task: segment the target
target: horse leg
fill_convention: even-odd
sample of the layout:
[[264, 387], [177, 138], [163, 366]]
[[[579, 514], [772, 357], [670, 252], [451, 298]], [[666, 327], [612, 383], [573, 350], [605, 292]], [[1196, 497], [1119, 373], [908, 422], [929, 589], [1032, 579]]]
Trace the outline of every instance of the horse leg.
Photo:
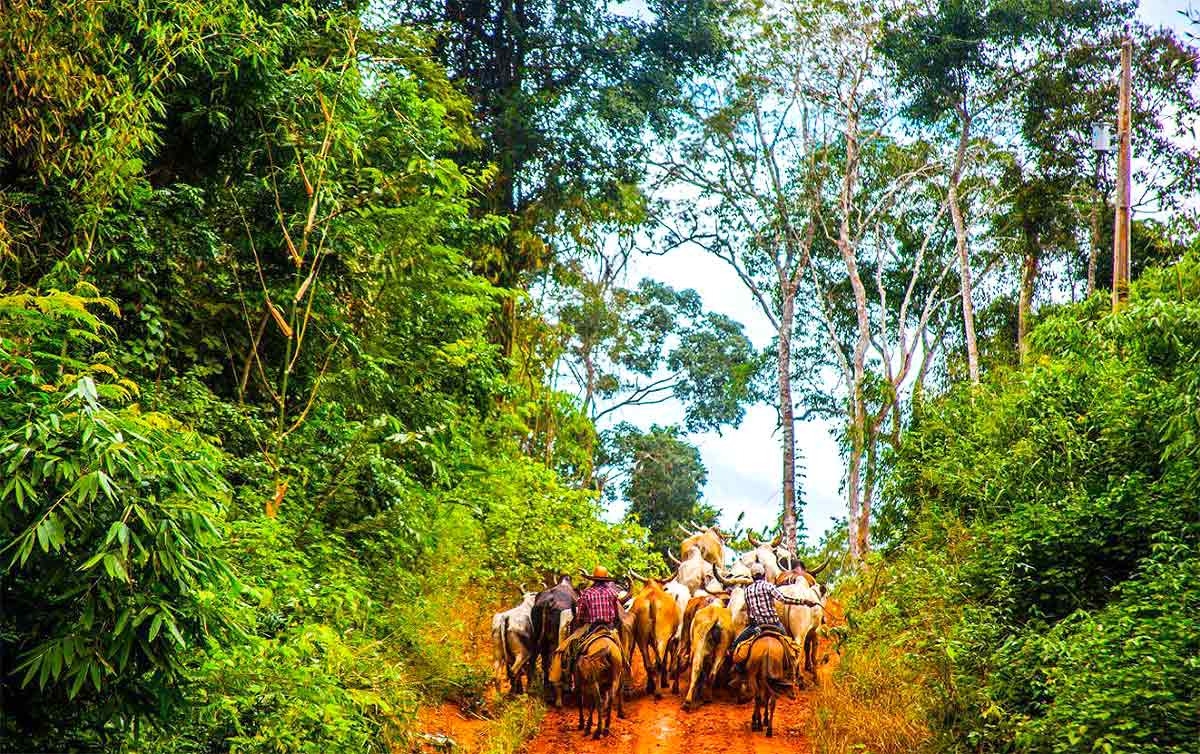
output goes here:
[[585, 730], [584, 715], [584, 706], [585, 702], [583, 694], [578, 694], [578, 730]]
[[625, 674], [625, 669], [623, 666], [618, 673], [613, 685], [613, 693], [616, 699], [617, 713], [619, 719], [624, 719], [626, 716], [623, 705], [624, 696]]
[[766, 709], [765, 720], [765, 734], [768, 738], [773, 736], [773, 723], [776, 703], [778, 698], [772, 693], [769, 694], [765, 704]]
[[611, 722], [611, 697], [608, 688], [601, 693], [598, 687], [599, 699], [599, 706], [597, 724], [595, 738], [598, 739], [607, 734], [608, 728]]
[[762, 727], [760, 713], [760, 701], [756, 692], [754, 699], [754, 705], [752, 719], [751, 730], [756, 731], [761, 730]]

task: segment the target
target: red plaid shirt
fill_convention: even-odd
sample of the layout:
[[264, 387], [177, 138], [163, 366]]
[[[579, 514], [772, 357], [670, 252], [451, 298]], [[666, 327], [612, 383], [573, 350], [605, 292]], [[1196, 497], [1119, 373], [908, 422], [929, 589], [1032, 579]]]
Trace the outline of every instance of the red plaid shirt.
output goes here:
[[780, 623], [774, 604], [777, 600], [787, 604], [812, 606], [819, 604], [809, 600], [790, 597], [784, 594], [774, 585], [764, 579], [757, 579], [745, 588], [745, 596], [750, 623], [755, 626], [762, 625], [771, 625]]
[[572, 628], [574, 629], [586, 624], [599, 623], [617, 624], [619, 620], [620, 606], [616, 594], [607, 581], [591, 586], [581, 592], [577, 602]]

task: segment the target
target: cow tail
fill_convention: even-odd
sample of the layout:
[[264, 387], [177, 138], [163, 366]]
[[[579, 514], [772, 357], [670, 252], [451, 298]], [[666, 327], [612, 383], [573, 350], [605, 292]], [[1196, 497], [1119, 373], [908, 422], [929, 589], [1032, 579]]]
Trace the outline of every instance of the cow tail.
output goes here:
[[503, 623], [501, 629], [501, 639], [502, 655], [506, 676], [511, 682], [512, 676], [512, 663], [513, 659], [510, 653], [508, 639], [509, 641], [509, 618], [506, 614], [503, 618]]
[[709, 645], [714, 647], [718, 645], [721, 639], [722, 633], [722, 628], [719, 621], [714, 621], [708, 632], [706, 639], [708, 641]]

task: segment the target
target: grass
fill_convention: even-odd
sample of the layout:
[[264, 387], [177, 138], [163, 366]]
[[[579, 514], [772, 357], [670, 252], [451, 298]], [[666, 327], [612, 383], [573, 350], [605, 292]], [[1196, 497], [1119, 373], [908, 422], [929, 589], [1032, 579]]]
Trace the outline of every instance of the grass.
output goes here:
[[892, 651], [874, 647], [856, 647], [843, 658], [838, 668], [818, 689], [814, 701], [813, 742], [816, 754], [907, 754], [929, 750], [933, 735], [926, 724], [926, 693], [918, 679], [910, 677], [902, 669], [902, 661]]
[[534, 697], [524, 697], [509, 700], [504, 702], [495, 721], [488, 732], [486, 741], [479, 754], [514, 754], [522, 749], [524, 744], [536, 734], [545, 713], [545, 706]]

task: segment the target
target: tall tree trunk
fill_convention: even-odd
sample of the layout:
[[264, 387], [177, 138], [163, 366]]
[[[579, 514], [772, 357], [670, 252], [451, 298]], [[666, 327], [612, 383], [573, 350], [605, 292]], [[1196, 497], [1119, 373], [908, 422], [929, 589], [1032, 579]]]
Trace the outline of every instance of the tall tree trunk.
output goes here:
[[871, 335], [867, 293], [857, 265], [855, 243], [850, 225], [859, 169], [858, 112], [851, 107], [847, 113], [845, 170], [839, 199], [840, 219], [837, 244], [847, 271], [854, 298], [858, 335], [853, 357], [850, 414], [850, 452], [847, 485], [851, 556], [856, 562], [866, 554], [865, 545], [868, 541], [869, 520], [864, 516], [868, 512], [862, 508], [861, 483], [862, 461], [866, 447], [867, 431], [867, 409], [864, 391], [866, 357], [870, 345]]
[[1036, 281], [1039, 271], [1040, 251], [1035, 238], [1030, 240], [1024, 257], [1018, 305], [1018, 350], [1020, 362], [1024, 362], [1029, 351], [1028, 336], [1030, 324], [1032, 304]]
[[865, 522], [861, 519], [860, 503], [861, 471], [863, 456], [862, 448], [863, 428], [862, 416], [855, 412], [851, 419], [851, 446], [848, 460], [847, 481], [848, 509], [848, 541], [850, 554], [853, 561], [859, 562], [865, 554], [862, 545], [867, 539], [867, 535], [859, 531]]
[[958, 192], [970, 138], [972, 119], [964, 107], [958, 107], [961, 126], [960, 137], [953, 168], [950, 176], [948, 198], [956, 239], [956, 250], [959, 261], [964, 329], [970, 380], [974, 384], [979, 383], [979, 363], [973, 303], [973, 288], [967, 240], [967, 230]]
[[783, 441], [782, 500], [782, 522], [784, 546], [795, 555], [797, 544], [797, 521], [795, 505], [796, 495], [794, 408], [791, 389], [791, 365], [790, 345], [794, 315], [795, 289], [789, 281], [784, 280], [782, 286], [783, 297], [778, 331], [779, 343], [777, 358], [779, 410]]

